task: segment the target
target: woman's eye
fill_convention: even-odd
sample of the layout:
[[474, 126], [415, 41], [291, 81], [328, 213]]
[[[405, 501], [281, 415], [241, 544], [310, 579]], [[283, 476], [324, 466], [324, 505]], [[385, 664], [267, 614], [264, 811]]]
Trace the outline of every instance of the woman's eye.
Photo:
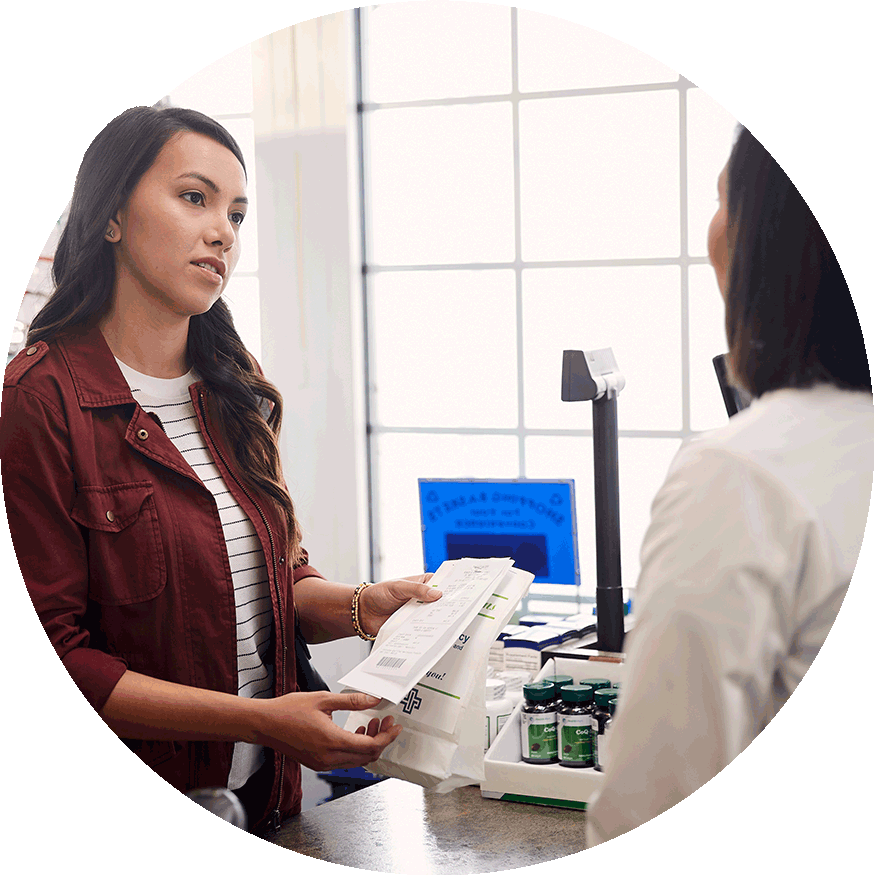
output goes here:
[[[201, 206], [206, 204], [205, 196], [200, 191], [190, 191], [182, 194], [181, 197], [194, 205]], [[246, 214], [241, 211], [234, 211], [229, 217], [232, 222], [238, 226], [242, 224]]]

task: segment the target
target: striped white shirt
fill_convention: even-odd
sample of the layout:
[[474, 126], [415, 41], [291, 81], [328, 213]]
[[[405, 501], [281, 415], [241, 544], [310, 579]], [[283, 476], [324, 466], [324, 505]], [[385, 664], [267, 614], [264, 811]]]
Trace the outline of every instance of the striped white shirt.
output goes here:
[[[273, 665], [268, 661], [273, 637], [273, 616], [265, 555], [251, 521], [232, 496], [204, 441], [188, 389], [198, 378], [191, 372], [179, 378], [163, 379], [141, 374], [116, 359], [135, 399], [144, 410], [157, 416], [166, 434], [214, 497], [217, 506], [226, 544], [235, 597], [238, 680], [238, 695], [250, 698], [267, 698], [273, 695]], [[262, 746], [240, 742], [235, 745], [228, 786], [232, 790], [240, 788], [265, 760]]]

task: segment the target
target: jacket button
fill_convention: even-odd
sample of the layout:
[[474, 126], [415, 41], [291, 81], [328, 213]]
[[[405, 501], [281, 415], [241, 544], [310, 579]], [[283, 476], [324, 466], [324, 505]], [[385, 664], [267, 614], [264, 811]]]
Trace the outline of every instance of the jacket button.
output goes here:
[[31, 356], [35, 354], [38, 350], [38, 346], [32, 346], [26, 350], [26, 354], [27, 356]]
[[115, 516], [113, 511], [109, 509], [106, 513], [106, 517], [109, 522], [113, 522], [115, 520]]
[[148, 438], [149, 434], [146, 429], [139, 429], [136, 434], [137, 438], [144, 442]]
[[281, 565], [285, 563], [285, 557], [280, 557], [279, 560], [279, 564]]

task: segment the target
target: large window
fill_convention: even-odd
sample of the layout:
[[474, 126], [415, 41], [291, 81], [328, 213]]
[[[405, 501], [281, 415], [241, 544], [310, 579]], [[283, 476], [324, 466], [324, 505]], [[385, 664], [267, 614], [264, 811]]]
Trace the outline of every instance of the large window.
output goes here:
[[[618, 400], [623, 583], [633, 587], [639, 568], [638, 553], [653, 497], [682, 438], [727, 419], [710, 359], [725, 350], [721, 302], [706, 255], [706, 230], [716, 202], [716, 178], [727, 157], [736, 121], [701, 90], [651, 57], [594, 30], [534, 12], [480, 4], [409, 3], [362, 9], [359, 16], [365, 289], [368, 327], [368, 381], [374, 575], [378, 580], [422, 565], [417, 478], [574, 478], [576, 487], [581, 583], [579, 594], [593, 595], [595, 584], [591, 405], [560, 402], [561, 350], [611, 347], [628, 384]], [[532, 587], [527, 609], [568, 611], [578, 595], [572, 587]]]

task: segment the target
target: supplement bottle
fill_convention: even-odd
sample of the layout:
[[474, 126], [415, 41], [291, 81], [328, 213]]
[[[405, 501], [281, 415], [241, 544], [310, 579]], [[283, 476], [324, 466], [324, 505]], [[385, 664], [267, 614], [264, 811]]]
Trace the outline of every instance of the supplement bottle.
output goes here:
[[593, 689], [586, 685], [569, 685], [561, 688], [561, 703], [558, 713], [558, 741], [559, 761], [562, 766], [577, 768], [585, 768], [594, 766], [592, 746], [593, 722], [592, 718], [593, 704]]
[[611, 681], [603, 678], [584, 678], [578, 683], [590, 686], [595, 690], [611, 687]]
[[603, 726], [603, 730], [596, 738], [596, 752], [595, 756], [596, 760], [595, 769], [602, 772], [609, 761], [609, 746], [611, 738], [611, 729], [617, 703], [617, 698], [613, 697], [608, 702], [608, 711], [609, 715]]
[[484, 751], [487, 751], [512, 712], [513, 704], [505, 695], [505, 682], [496, 678], [488, 678], [486, 682], [486, 714], [484, 744]]
[[598, 766], [598, 746], [604, 733], [604, 726], [610, 718], [610, 713], [608, 709], [609, 702], [616, 699], [619, 691], [612, 688], [602, 688], [594, 691], [593, 722], [592, 726], [593, 734], [593, 756], [596, 770]]
[[548, 676], [543, 678], [543, 680], [552, 683], [556, 689], [556, 697], [560, 699], [560, 689], [565, 686], [573, 684], [574, 682], [571, 676], [565, 674]]
[[494, 676], [505, 682], [505, 695], [511, 701], [513, 708], [523, 700], [523, 684], [530, 681], [530, 673], [522, 671], [507, 670], [499, 672]]
[[523, 685], [524, 699], [520, 714], [522, 761], [534, 764], [544, 764], [558, 762], [556, 726], [557, 706], [553, 685], [545, 680]]

